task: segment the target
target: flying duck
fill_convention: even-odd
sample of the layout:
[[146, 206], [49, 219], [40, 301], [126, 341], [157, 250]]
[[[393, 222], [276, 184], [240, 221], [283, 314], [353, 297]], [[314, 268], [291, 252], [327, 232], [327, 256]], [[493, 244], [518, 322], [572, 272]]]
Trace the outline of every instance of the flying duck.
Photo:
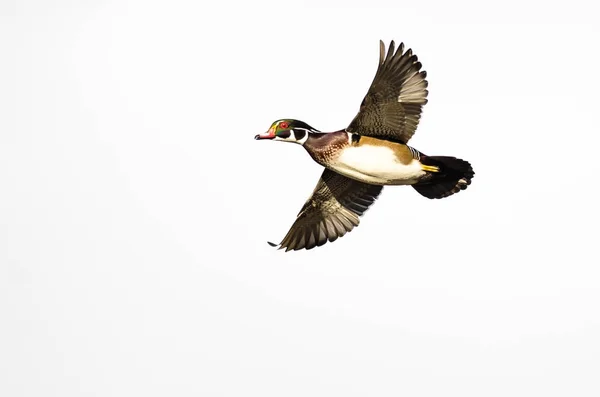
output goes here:
[[377, 71], [369, 89], [360, 106], [359, 111], [347, 128], [334, 132], [324, 133], [299, 120], [289, 119], [280, 119], [272, 123], [267, 132], [254, 137], [258, 140], [272, 140], [297, 143], [304, 147], [313, 160], [325, 168], [312, 194], [304, 204], [289, 231], [279, 245], [279, 249], [291, 250], [310, 249], [334, 241], [359, 225], [359, 219], [378, 197], [385, 185], [410, 185], [421, 195], [430, 199], [444, 198], [466, 189], [475, 173], [469, 162], [455, 157], [443, 156], [429, 156], [406, 144], [415, 133], [428, 94], [426, 73], [410, 48], [404, 53], [404, 42], [395, 50], [395, 44], [392, 40], [386, 55], [384, 42], [380, 41], [380, 56]]

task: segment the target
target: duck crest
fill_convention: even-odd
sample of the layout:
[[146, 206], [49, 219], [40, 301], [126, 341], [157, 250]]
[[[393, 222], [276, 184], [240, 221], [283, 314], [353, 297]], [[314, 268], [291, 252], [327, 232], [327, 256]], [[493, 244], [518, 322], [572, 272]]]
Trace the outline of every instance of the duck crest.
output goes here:
[[326, 133], [319, 132], [310, 134], [304, 145], [305, 148], [314, 160], [319, 164], [324, 165], [334, 158], [338, 156], [341, 151], [349, 145], [349, 138], [348, 133], [344, 130], [334, 132]]

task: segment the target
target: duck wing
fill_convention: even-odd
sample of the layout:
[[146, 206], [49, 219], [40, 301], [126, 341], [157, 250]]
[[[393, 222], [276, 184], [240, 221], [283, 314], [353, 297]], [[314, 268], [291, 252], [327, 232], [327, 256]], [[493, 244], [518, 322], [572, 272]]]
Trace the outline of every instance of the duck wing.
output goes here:
[[[290, 250], [311, 249], [317, 246], [321, 246], [328, 241], [332, 242], [346, 234], [359, 224], [359, 219], [374, 202], [382, 191], [383, 186], [364, 183], [348, 178], [329, 169], [325, 169], [309, 199], [304, 204], [292, 226], [279, 245], [279, 249], [285, 248], [286, 252]], [[268, 243], [273, 246], [277, 244]]]
[[380, 40], [380, 56], [379, 65], [371, 85], [361, 104], [359, 111], [346, 130], [358, 134], [406, 144], [414, 134], [418, 125], [423, 107], [427, 102], [427, 87], [426, 72], [421, 70], [422, 65], [409, 48], [405, 53], [403, 42], [395, 52], [395, 44], [392, 40], [385, 56], [385, 44]]

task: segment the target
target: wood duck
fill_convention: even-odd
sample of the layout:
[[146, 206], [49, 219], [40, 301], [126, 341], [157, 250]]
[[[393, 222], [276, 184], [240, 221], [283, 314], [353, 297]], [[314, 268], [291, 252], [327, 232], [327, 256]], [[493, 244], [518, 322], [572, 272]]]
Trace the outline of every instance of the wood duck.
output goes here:
[[274, 122], [266, 133], [254, 136], [258, 140], [272, 140], [297, 143], [303, 146], [314, 160], [325, 168], [312, 194], [304, 204], [291, 228], [279, 245], [279, 249], [291, 250], [310, 249], [334, 241], [359, 225], [359, 219], [378, 197], [385, 185], [410, 185], [421, 195], [430, 199], [444, 198], [466, 189], [475, 173], [469, 162], [455, 157], [441, 156], [428, 156], [406, 144], [416, 131], [423, 107], [427, 103], [428, 85], [425, 71], [421, 71], [422, 66], [410, 48], [404, 53], [404, 42], [395, 50], [395, 44], [392, 40], [386, 55], [384, 42], [380, 41], [380, 52], [379, 65], [370, 87], [360, 106], [359, 111], [347, 128], [335, 132], [323, 133], [304, 122], [292, 119], [281, 119]]

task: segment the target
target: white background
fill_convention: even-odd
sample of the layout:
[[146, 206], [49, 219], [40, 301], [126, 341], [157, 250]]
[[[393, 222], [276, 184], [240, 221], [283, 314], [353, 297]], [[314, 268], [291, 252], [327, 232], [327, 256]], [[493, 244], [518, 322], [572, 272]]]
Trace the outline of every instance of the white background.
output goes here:
[[[600, 14], [591, 1], [417, 2], [313, 1], [284, 4], [229, 3], [207, 6], [195, 1], [2, 1], [0, 11], [0, 396], [600, 396], [600, 261], [598, 257], [598, 115]], [[412, 145], [427, 154], [463, 157], [473, 164], [477, 175], [467, 191], [443, 200], [427, 200], [408, 187], [387, 188], [354, 231], [334, 243], [309, 251], [286, 253], [267, 246], [266, 240], [280, 242], [322, 172], [300, 146], [252, 140], [278, 118], [298, 118], [325, 132], [346, 127], [355, 114], [378, 66], [378, 40], [404, 42], [417, 53], [428, 73], [430, 97]]]

